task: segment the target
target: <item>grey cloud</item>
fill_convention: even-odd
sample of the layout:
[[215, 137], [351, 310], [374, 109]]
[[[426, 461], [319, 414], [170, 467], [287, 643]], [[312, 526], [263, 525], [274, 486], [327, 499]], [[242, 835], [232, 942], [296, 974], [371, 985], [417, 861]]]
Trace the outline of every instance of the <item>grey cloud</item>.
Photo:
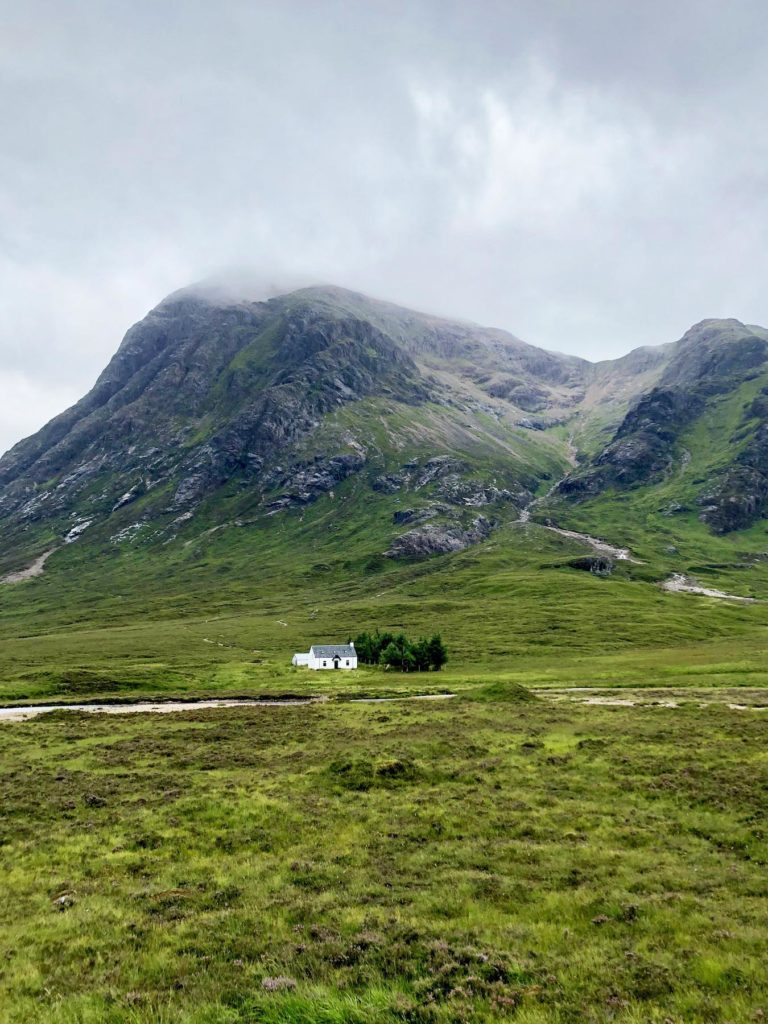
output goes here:
[[242, 267], [266, 280], [329, 280], [403, 303], [507, 328], [536, 344], [598, 358], [678, 337], [696, 319], [722, 315], [768, 324], [766, 229], [768, 225], [768, 42], [765, 4], [747, 0], [628, 3], [482, 0], [475, 4], [445, 0], [346, 2], [341, 0], [185, 2], [0, 0], [4, 29], [0, 47], [0, 398], [0, 450], [43, 422], [90, 385], [130, 324], [171, 290], [231, 267]]

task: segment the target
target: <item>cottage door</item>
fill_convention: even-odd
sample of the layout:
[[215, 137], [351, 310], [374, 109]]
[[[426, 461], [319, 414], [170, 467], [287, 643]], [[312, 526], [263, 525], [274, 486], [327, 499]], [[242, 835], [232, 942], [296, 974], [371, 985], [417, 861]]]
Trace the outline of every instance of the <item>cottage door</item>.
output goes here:
[[333, 665], [334, 669], [339, 669], [340, 667], [340, 659], [337, 655], [333, 659]]

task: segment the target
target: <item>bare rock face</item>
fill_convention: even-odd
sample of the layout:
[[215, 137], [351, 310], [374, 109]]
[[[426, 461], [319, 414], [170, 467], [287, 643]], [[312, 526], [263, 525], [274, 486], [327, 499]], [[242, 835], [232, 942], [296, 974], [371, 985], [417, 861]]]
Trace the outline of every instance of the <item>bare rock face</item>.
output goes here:
[[398, 510], [393, 513], [393, 524], [398, 525], [415, 524], [424, 522], [435, 517], [440, 514], [444, 514], [449, 511], [447, 507], [436, 505], [417, 509], [409, 508], [411, 509]]
[[695, 386], [703, 381], [724, 381], [728, 379], [739, 378], [764, 365], [768, 357], [768, 333], [762, 329], [746, 325], [735, 319], [722, 320], [704, 320], [690, 328], [676, 344], [673, 354], [664, 372], [661, 383], [670, 386]]
[[[372, 486], [374, 490], [387, 494], [393, 494], [401, 491], [416, 492], [426, 491], [449, 505], [467, 508], [478, 508], [495, 504], [510, 504], [520, 509], [531, 501], [534, 495], [524, 485], [518, 485], [515, 490], [498, 486], [495, 482], [478, 479], [470, 475], [470, 467], [464, 462], [449, 456], [435, 456], [424, 461], [414, 460], [403, 465], [397, 473], [384, 474], [374, 479]], [[402, 513], [396, 513], [395, 523], [410, 521], [396, 517], [408, 514], [423, 516], [423, 510], [406, 510]]]
[[402, 474], [387, 474], [378, 476], [372, 483], [373, 490], [386, 494], [393, 494], [398, 492], [407, 482], [407, 478]]
[[491, 383], [487, 388], [488, 393], [494, 397], [504, 398], [518, 408], [528, 412], [539, 412], [550, 407], [550, 397], [546, 389], [508, 377]]
[[[344, 498], [363, 502], [377, 491], [370, 508], [405, 529], [385, 553], [392, 558], [421, 558], [462, 549], [487, 539], [497, 518], [517, 516], [559, 469], [565, 451], [538, 433], [572, 418], [589, 393], [589, 415], [606, 396], [589, 390], [606, 379], [621, 392], [620, 409], [634, 401], [609, 444], [562, 483], [558, 493], [582, 500], [609, 488], [627, 488], [664, 478], [674, 467], [680, 435], [715, 397], [762, 372], [768, 353], [768, 332], [731, 321], [705, 321], [661, 354], [643, 351], [600, 366], [534, 348], [506, 333], [406, 310], [338, 288], [310, 288], [255, 303], [193, 288], [169, 296], [129, 331], [89, 395], [0, 458], [0, 568], [31, 564], [57, 536], [62, 543], [80, 538], [80, 523], [89, 524], [81, 543], [166, 543], [183, 530], [216, 529], [222, 521], [258, 518], [302, 509], [345, 484]], [[768, 396], [761, 395], [733, 447], [733, 456], [700, 496], [701, 517], [718, 533], [741, 528], [768, 512]], [[511, 429], [514, 420], [531, 433]]]
[[478, 516], [466, 528], [457, 523], [453, 524], [429, 524], [415, 528], [397, 538], [389, 549], [384, 553], [386, 557], [397, 558], [421, 559], [435, 555], [461, 551], [474, 544], [481, 542], [489, 537], [494, 524], [483, 516]]
[[401, 467], [399, 472], [380, 475], [373, 482], [373, 489], [387, 493], [394, 493], [404, 488], [417, 491], [435, 482], [450, 476], [456, 477], [468, 470], [467, 464], [450, 456], [443, 455], [433, 457], [423, 462], [412, 460]]
[[348, 453], [327, 458], [319, 455], [310, 463], [298, 464], [289, 472], [277, 471], [265, 481], [267, 485], [277, 476], [277, 486], [285, 488], [285, 492], [269, 502], [267, 508], [272, 513], [292, 507], [310, 504], [323, 494], [327, 493], [352, 474], [360, 471], [365, 466], [365, 458], [358, 454]]
[[[0, 458], [0, 515], [7, 524], [54, 519], [73, 510], [105, 518], [156, 488], [166, 496], [153, 514], [178, 514], [192, 509], [235, 477], [263, 491], [265, 475], [284, 453], [313, 432], [326, 414], [368, 396], [397, 396], [399, 402], [420, 404], [431, 392], [410, 355], [372, 323], [351, 315], [340, 315], [283, 297], [265, 302], [220, 304], [188, 292], [169, 297], [131, 330], [92, 391], [76, 405]], [[298, 474], [290, 493], [297, 499], [327, 489], [347, 467], [343, 461]]]
[[[131, 329], [89, 395], [0, 458], [0, 564], [38, 553], [53, 535], [64, 539], [81, 519], [93, 523], [85, 542], [132, 539], [137, 544], [165, 543], [185, 531], [234, 517], [271, 515], [305, 507], [353, 476], [382, 495], [408, 492], [415, 516], [401, 524], [431, 529], [410, 543], [424, 551], [456, 550], [484, 535], [482, 516], [472, 526], [469, 510], [523, 506], [541, 480], [537, 457], [505, 458], [503, 444], [485, 443], [482, 429], [471, 439], [475, 414], [504, 420], [503, 399], [492, 398], [493, 383], [503, 378], [523, 405], [558, 407], [580, 391], [589, 363], [539, 350], [505, 333], [416, 313], [335, 288], [306, 289], [254, 303], [193, 287], [168, 297]], [[412, 407], [410, 439], [423, 452], [398, 466], [393, 456], [404, 449], [398, 425], [390, 432], [386, 417], [406, 405]], [[434, 407], [458, 411], [455, 436], [445, 423], [433, 431]], [[364, 425], [373, 408], [385, 431], [368, 446]], [[473, 382], [471, 395], [456, 380]], [[489, 400], [477, 399], [477, 384]]]
[[[768, 420], [759, 426], [751, 440], [736, 457], [734, 464], [721, 475], [713, 487], [700, 496], [699, 503], [704, 508], [700, 516], [716, 533], [723, 534], [748, 527], [768, 513]], [[762, 401], [766, 396], [760, 395], [748, 412], [748, 416], [762, 409]]]
[[456, 505], [470, 507], [480, 507], [496, 503], [507, 503], [516, 504], [521, 507], [533, 498], [533, 494], [522, 487], [514, 493], [508, 489], [470, 479], [465, 479], [457, 475], [452, 475], [441, 482], [437, 489], [437, 493], [446, 500]]

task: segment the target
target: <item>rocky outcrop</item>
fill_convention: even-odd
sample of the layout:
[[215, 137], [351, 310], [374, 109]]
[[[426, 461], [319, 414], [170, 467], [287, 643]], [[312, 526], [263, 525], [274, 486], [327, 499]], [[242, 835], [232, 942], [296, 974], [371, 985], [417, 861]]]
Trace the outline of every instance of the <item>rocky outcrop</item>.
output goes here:
[[389, 549], [383, 553], [386, 557], [398, 559], [421, 559], [435, 555], [461, 551], [472, 545], [487, 539], [491, 532], [494, 524], [483, 516], [478, 516], [465, 528], [460, 523], [437, 524], [428, 524], [411, 530], [397, 538]]
[[491, 396], [502, 398], [526, 412], [539, 412], [548, 408], [551, 403], [551, 396], [544, 388], [512, 378], [505, 377], [489, 384], [486, 389]]
[[433, 518], [441, 514], [446, 514], [449, 510], [444, 506], [429, 506], [424, 508], [398, 510], [393, 513], [393, 524], [398, 525], [417, 524]]
[[587, 572], [600, 577], [606, 577], [612, 574], [614, 569], [614, 562], [606, 556], [598, 555], [592, 555], [575, 558], [568, 561], [566, 566], [577, 570]]
[[699, 503], [703, 508], [700, 516], [716, 533], [723, 534], [747, 528], [768, 513], [768, 422], [763, 422], [756, 431], [752, 439], [736, 457], [734, 464], [723, 473], [714, 486], [701, 495]]
[[[656, 482], [670, 473], [677, 460], [679, 435], [699, 417], [714, 399], [730, 393], [762, 371], [768, 361], [768, 331], [745, 325], [736, 320], [705, 320], [691, 328], [670, 350], [659, 384], [638, 400], [628, 411], [610, 443], [594, 458], [560, 483], [557, 493], [577, 501], [593, 497], [610, 488], [620, 490]], [[705, 507], [702, 517], [719, 532], [735, 529], [759, 516], [764, 502], [758, 443], [737, 459], [733, 468], [701, 499]], [[761, 415], [758, 408], [751, 415]]]
[[734, 319], [721, 320], [709, 319], [696, 324], [676, 343], [673, 353], [660, 381], [663, 386], [696, 386], [704, 382], [726, 382], [735, 378], [741, 379], [763, 366], [768, 358], [768, 331], [744, 324]]
[[408, 310], [341, 289], [324, 287], [305, 289], [295, 295], [294, 302], [304, 298], [307, 302], [337, 309], [341, 308], [366, 319], [383, 329], [422, 366], [436, 366], [469, 381], [489, 394], [496, 386], [519, 388], [521, 396], [528, 394], [534, 402], [543, 401], [547, 407], [559, 406], [581, 390], [591, 371], [591, 364], [580, 358], [542, 350], [504, 331], [464, 322], [449, 321], [439, 317]]
[[372, 483], [372, 490], [386, 494], [393, 494], [398, 492], [407, 482], [407, 478], [402, 474], [384, 474], [375, 478]]
[[498, 503], [509, 503], [521, 508], [529, 502], [533, 497], [532, 493], [522, 487], [515, 492], [505, 488], [500, 488], [492, 484], [485, 484], [477, 480], [461, 478], [458, 474], [452, 475], [440, 482], [436, 491], [443, 499], [457, 505], [468, 507], [481, 507]]
[[360, 471], [365, 465], [364, 457], [357, 454], [343, 454], [328, 458], [319, 455], [310, 463], [298, 464], [288, 472], [284, 472], [277, 468], [265, 483], [269, 484], [276, 476], [278, 481], [277, 486], [285, 488], [284, 492], [269, 501], [266, 508], [270, 514], [293, 507], [310, 504], [323, 494], [327, 493], [352, 474]]
[[[560, 485], [559, 493], [577, 498], [657, 480], [680, 468], [678, 437], [713, 397], [762, 371], [768, 350], [768, 332], [731, 321], [704, 321], [664, 352], [643, 351], [595, 366], [577, 358], [539, 350], [502, 331], [447, 321], [333, 288], [313, 288], [254, 303], [192, 289], [172, 295], [129, 330], [113, 359], [85, 398], [0, 459], [0, 566], [16, 569], [56, 537], [63, 542], [77, 523], [92, 523], [82, 543], [130, 538], [137, 544], [166, 541], [193, 522], [215, 523], [240, 515], [256, 519], [308, 505], [357, 474], [360, 487], [400, 498], [394, 524], [411, 529], [393, 542], [389, 557], [418, 557], [461, 549], [487, 537], [494, 519], [528, 507], [542, 484], [558, 474], [565, 446], [537, 433], [570, 419], [581, 404], [591, 414], [611, 391], [613, 423], [642, 389], [656, 385], [631, 406], [607, 447]], [[763, 395], [733, 443], [738, 456], [705, 490], [701, 515], [719, 533], [750, 524], [768, 508], [765, 438], [755, 425], [767, 421], [768, 397]], [[508, 430], [515, 422], [532, 433]]]
[[562, 417], [547, 417], [534, 420], [529, 417], [524, 417], [515, 421], [515, 425], [524, 429], [542, 431], [557, 426], [563, 425], [567, 420]]
[[464, 462], [449, 456], [437, 456], [421, 462], [417, 460], [404, 464], [398, 472], [380, 475], [372, 481], [373, 490], [388, 494], [393, 494], [403, 490], [417, 492], [427, 489], [442, 500], [456, 506], [477, 508], [494, 504], [510, 504], [522, 509], [534, 496], [528, 489], [520, 485], [515, 489], [500, 487], [494, 482], [480, 480], [471, 474], [471, 468]]
[[[715, 401], [751, 379], [754, 368], [765, 360], [768, 343], [763, 338], [739, 332], [735, 326], [739, 322], [728, 322], [732, 333], [737, 334], [720, 351], [714, 350], [711, 329], [706, 329], [703, 350], [692, 349], [690, 338], [681, 358], [670, 363], [671, 377], [684, 380], [696, 367], [705, 376], [694, 384], [658, 387], [654, 389], [628, 413], [612, 441], [595, 459], [559, 483], [558, 493], [579, 500], [595, 496], [608, 488], [624, 489], [653, 483], [667, 477], [677, 462], [684, 469], [690, 460], [690, 454], [679, 447], [680, 434]], [[730, 440], [734, 453], [731, 464], [713, 476], [697, 499], [701, 519], [716, 533], [723, 534], [747, 528], [768, 513], [768, 388], [764, 388], [747, 406], [741, 426]], [[688, 505], [672, 500], [658, 510], [661, 515], [672, 517], [689, 511]]]

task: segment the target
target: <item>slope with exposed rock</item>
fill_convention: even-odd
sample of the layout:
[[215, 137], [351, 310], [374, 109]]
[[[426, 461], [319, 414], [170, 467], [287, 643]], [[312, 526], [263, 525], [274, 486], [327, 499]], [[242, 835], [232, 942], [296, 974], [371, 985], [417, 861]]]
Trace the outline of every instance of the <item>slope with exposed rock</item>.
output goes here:
[[[215, 539], [236, 532], [241, 556], [259, 558], [268, 545], [275, 566], [286, 556], [309, 565], [319, 534], [336, 543], [343, 572], [359, 575], [492, 543], [524, 543], [528, 533], [503, 529], [542, 519], [567, 550], [554, 564], [580, 570], [580, 531], [567, 528], [574, 510], [615, 492], [642, 493], [680, 477], [684, 493], [665, 494], [660, 516], [694, 508], [719, 533], [747, 526], [766, 511], [767, 498], [765, 366], [768, 332], [732, 321], [703, 321], [676, 343], [598, 363], [540, 350], [504, 332], [418, 313], [336, 288], [319, 286], [255, 302], [194, 288], [171, 295], [132, 329], [87, 397], [0, 459], [0, 569], [6, 580], [24, 580], [31, 565], [64, 566], [93, 551], [93, 566], [126, 564], [127, 553], [149, 552], [157, 565], [191, 562], [205, 570], [205, 552]], [[598, 516], [585, 524], [589, 551], [601, 536], [622, 551], [626, 542]], [[699, 484], [690, 480], [715, 436], [722, 440]], [[589, 575], [608, 576], [589, 555]], [[703, 444], [696, 434], [704, 423], [712, 432]]]
[[[526, 394], [535, 389], [545, 409], [560, 411], [576, 400], [581, 361], [545, 353], [506, 334], [414, 313], [334, 288], [314, 288], [260, 302], [229, 300], [191, 290], [172, 295], [132, 328], [92, 391], [80, 402], [0, 459], [0, 514], [5, 542], [1, 557], [11, 568], [74, 531], [85, 539], [96, 534], [135, 541], [149, 533], [166, 541], [199, 517], [206, 529], [232, 511], [233, 497], [240, 513], [272, 515], [298, 508], [330, 494], [351, 476], [368, 473], [372, 489], [401, 476], [405, 487], [435, 493], [444, 530], [459, 535], [469, 525], [463, 509], [491, 503], [521, 507], [543, 479], [559, 473], [563, 454], [551, 439], [536, 439], [515, 423], [530, 403], [499, 394], [498, 381], [515, 379]], [[405, 447], [437, 470], [423, 480], [399, 467]], [[365, 417], [374, 412], [391, 424], [382, 444], [373, 444]]]
[[[692, 482], [697, 491], [691, 496], [687, 479], [680, 482], [688, 501], [700, 509], [700, 518], [720, 534], [748, 527], [764, 514], [768, 501], [768, 401], [768, 331], [735, 320], [708, 320], [696, 325], [674, 346], [657, 384], [635, 401], [610, 441], [577, 471], [567, 476], [557, 488], [560, 496], [581, 502], [609, 491], [623, 491], [667, 482], [670, 476], [685, 469], [691, 457], [691, 448], [706, 444], [697, 462], [707, 464], [707, 474]], [[700, 422], [716, 422], [720, 415], [723, 424], [705, 437], [697, 434]]]

